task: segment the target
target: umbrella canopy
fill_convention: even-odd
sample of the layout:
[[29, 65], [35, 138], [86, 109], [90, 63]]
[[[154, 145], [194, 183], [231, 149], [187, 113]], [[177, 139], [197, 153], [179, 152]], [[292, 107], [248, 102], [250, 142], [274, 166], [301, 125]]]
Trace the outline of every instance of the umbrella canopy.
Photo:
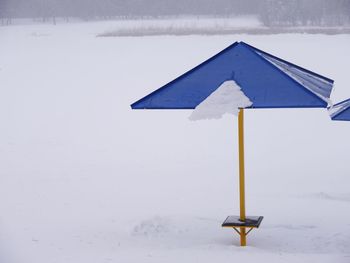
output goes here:
[[193, 109], [203, 101], [219, 87], [224, 82], [230, 80], [234, 80], [241, 88], [243, 92], [252, 102], [251, 108], [325, 108], [328, 104], [334, 81], [277, 57], [260, 50], [243, 42], [236, 42], [225, 49], [199, 65], [167, 84], [131, 105], [132, 109]]
[[346, 100], [336, 104], [332, 107], [329, 109], [331, 118], [332, 120], [341, 121], [350, 121], [350, 99], [348, 99]]
[[[329, 103], [334, 81], [330, 79], [296, 65], [258, 49], [243, 42], [235, 42], [230, 46], [199, 65], [131, 105], [132, 109], [200, 109], [204, 104], [209, 105], [214, 102], [223, 102], [230, 105], [220, 105], [225, 111], [227, 106], [239, 108], [238, 121], [239, 153], [239, 178], [240, 200], [240, 216], [229, 216], [221, 226], [225, 227], [231, 227], [240, 235], [242, 247], [246, 245], [246, 235], [254, 228], [259, 227], [263, 217], [246, 216], [245, 209], [245, 186], [244, 163], [244, 108], [326, 108]], [[237, 103], [231, 106], [230, 102]]]

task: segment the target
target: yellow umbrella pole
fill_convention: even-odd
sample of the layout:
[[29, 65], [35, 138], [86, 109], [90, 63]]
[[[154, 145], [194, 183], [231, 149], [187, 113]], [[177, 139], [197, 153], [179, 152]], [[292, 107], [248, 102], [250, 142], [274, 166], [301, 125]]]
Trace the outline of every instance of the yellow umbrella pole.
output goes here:
[[[244, 110], [240, 109], [238, 117], [238, 127], [239, 149], [239, 180], [240, 202], [240, 218], [241, 222], [246, 220], [245, 207], [245, 178], [244, 157]], [[246, 246], [246, 235], [247, 235], [245, 227], [240, 227], [240, 240], [241, 246]]]

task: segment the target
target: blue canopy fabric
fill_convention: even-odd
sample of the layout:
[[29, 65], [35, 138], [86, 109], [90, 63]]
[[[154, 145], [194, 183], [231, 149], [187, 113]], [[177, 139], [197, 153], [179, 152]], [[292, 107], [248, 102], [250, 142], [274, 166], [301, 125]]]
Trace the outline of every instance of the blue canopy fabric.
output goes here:
[[329, 109], [333, 112], [331, 114], [331, 118], [332, 120], [343, 121], [350, 121], [350, 99], [348, 99], [346, 100], [336, 104], [331, 108]]
[[326, 108], [328, 104], [334, 81], [330, 79], [310, 71], [258, 49], [243, 42], [236, 42], [199, 65], [160, 88], [141, 99], [131, 105], [132, 109], [193, 109], [208, 97], [212, 93], [224, 82], [229, 80], [233, 80], [240, 86], [242, 91], [254, 103], [248, 108]]

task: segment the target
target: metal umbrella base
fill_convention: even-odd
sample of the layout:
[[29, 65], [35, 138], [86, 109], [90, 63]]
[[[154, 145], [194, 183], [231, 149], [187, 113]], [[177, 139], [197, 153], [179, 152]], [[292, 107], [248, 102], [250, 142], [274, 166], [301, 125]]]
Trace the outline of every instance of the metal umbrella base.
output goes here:
[[[241, 220], [239, 216], [228, 216], [224, 222], [222, 223], [222, 227], [224, 227], [233, 228], [243, 239], [255, 228], [259, 228], [260, 225], [263, 219], [263, 216], [248, 216], [244, 219], [246, 220]], [[246, 233], [246, 228], [250, 229]]]

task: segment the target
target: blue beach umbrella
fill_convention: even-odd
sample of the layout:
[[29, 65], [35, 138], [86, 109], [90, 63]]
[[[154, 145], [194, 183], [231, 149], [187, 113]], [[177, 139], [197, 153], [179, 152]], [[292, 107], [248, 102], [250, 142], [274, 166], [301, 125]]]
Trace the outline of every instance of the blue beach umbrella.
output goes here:
[[241, 246], [246, 246], [246, 235], [253, 229], [259, 227], [263, 216], [246, 216], [245, 209], [244, 158], [244, 109], [283, 108], [326, 108], [329, 104], [334, 81], [330, 79], [265, 52], [243, 42], [236, 42], [225, 49], [167, 84], [132, 104], [131, 109], [194, 109], [218, 89], [223, 83], [233, 80], [240, 88], [243, 93], [252, 103], [247, 107], [240, 107], [238, 117], [239, 155], [240, 216], [228, 216], [222, 225], [224, 227], [232, 227], [240, 236]]
[[336, 104], [332, 107], [329, 109], [331, 118], [332, 120], [341, 121], [350, 121], [350, 99], [348, 99], [346, 100]]

